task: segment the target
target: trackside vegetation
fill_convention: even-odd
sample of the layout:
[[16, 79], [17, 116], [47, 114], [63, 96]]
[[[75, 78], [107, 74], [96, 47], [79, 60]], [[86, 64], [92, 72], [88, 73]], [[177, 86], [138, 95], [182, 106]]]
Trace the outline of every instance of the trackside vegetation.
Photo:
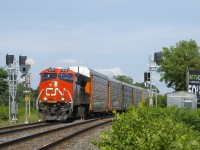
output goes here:
[[[9, 107], [7, 106], [0, 106], [0, 126], [3, 126], [10, 125], [9, 118]], [[20, 107], [18, 110], [17, 119], [18, 117], [18, 122], [19, 124], [24, 123], [25, 119], [25, 107]], [[39, 120], [37, 110], [32, 108], [31, 108], [30, 112], [31, 114], [29, 118], [28, 118], [30, 122], [37, 122]]]
[[156, 107], [147, 107], [140, 104], [138, 108], [130, 107], [129, 108], [126, 113], [119, 114], [115, 112], [115, 117], [111, 126], [110, 130], [102, 132], [99, 139], [91, 142], [98, 147], [103, 150], [126, 150], [139, 149], [143, 150], [150, 149], [161, 149], [168, 150], [175, 149], [180, 150], [185, 149], [190, 150], [196, 149], [200, 149], [200, 109], [194, 110], [181, 108], [171, 107], [166, 108]]

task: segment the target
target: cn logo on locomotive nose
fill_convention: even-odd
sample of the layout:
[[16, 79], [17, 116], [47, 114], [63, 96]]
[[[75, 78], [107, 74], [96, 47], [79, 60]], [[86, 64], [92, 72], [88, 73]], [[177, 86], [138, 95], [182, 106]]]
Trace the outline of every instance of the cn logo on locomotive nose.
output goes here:
[[[46, 96], [56, 96], [57, 92], [57, 91], [61, 94], [59, 95], [63, 95], [63, 93], [57, 88], [46, 88]], [[54, 91], [54, 93], [52, 93], [53, 89]], [[52, 94], [49, 93], [51, 92]]]

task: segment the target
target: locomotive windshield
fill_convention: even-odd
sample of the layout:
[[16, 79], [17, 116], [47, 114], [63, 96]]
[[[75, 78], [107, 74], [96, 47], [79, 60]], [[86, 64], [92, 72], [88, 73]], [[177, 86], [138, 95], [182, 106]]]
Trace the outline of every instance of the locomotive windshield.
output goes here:
[[59, 75], [58, 73], [58, 78], [61, 80], [68, 81], [72, 81], [73, 79], [73, 75], [72, 74], [68, 74], [60, 73]]
[[41, 81], [45, 81], [53, 79], [56, 79], [57, 75], [56, 73], [45, 73], [41, 75]]

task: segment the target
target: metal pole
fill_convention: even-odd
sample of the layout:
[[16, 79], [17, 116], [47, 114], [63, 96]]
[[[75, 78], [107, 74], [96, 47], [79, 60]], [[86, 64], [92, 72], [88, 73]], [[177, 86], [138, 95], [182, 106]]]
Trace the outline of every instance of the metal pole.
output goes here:
[[[24, 91], [26, 95], [25, 98], [25, 124], [27, 124], [31, 121], [29, 121], [30, 113], [30, 72], [28, 71], [29, 72], [25, 74], [25, 87], [26, 91]], [[28, 64], [28, 69], [29, 71], [30, 67]]]
[[153, 105], [153, 99], [152, 101], [153, 93], [152, 84], [153, 80], [152, 76], [154, 75], [152, 75], [153, 71], [157, 70], [156, 69], [156, 64], [152, 58], [151, 59], [151, 55], [149, 55], [149, 64], [150, 78], [150, 93], [149, 106]]
[[28, 72], [25, 76], [25, 90], [27, 91], [24, 91], [26, 96], [25, 97], [25, 124], [28, 124], [29, 122], [29, 99], [30, 101], [29, 94], [28, 83], [29, 81], [28, 76]]
[[32, 74], [28, 73], [29, 81], [28, 91], [29, 91], [28, 97], [29, 97], [29, 118], [31, 115], [31, 98], [30, 97], [31, 97], [30, 93], [31, 87], [31, 75]]
[[150, 78], [150, 93], [149, 106], [153, 105], [152, 96], [152, 64], [151, 55], [149, 55], [149, 64]]
[[9, 87], [9, 121], [11, 121], [11, 109], [10, 108], [11, 104], [10, 91], [10, 85]]
[[157, 106], [157, 88], [155, 89], [156, 91], [156, 108]]
[[8, 67], [8, 71], [9, 75], [8, 79], [9, 87], [9, 121], [12, 123], [16, 124], [17, 122], [17, 110], [18, 108], [16, 99], [17, 87], [17, 69], [16, 65], [17, 61], [16, 62], [15, 57], [13, 63], [9, 64]]
[[189, 91], [189, 70], [187, 65], [186, 68], [186, 91]]

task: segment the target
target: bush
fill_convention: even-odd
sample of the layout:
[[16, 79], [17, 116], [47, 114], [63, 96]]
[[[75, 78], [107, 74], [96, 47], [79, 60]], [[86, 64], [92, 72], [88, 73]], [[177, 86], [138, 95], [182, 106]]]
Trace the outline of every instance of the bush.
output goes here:
[[0, 106], [0, 120], [4, 120], [5, 121], [9, 119], [9, 108], [5, 106]]
[[174, 107], [169, 108], [145, 107], [141, 105], [137, 108], [130, 107], [127, 112], [120, 115], [115, 112], [116, 116], [111, 127], [110, 131], [104, 132], [101, 135], [99, 141], [94, 141], [93, 143], [102, 149], [147, 149], [199, 149], [200, 147], [199, 119], [199, 111], [193, 110], [182, 109], [178, 109]]

